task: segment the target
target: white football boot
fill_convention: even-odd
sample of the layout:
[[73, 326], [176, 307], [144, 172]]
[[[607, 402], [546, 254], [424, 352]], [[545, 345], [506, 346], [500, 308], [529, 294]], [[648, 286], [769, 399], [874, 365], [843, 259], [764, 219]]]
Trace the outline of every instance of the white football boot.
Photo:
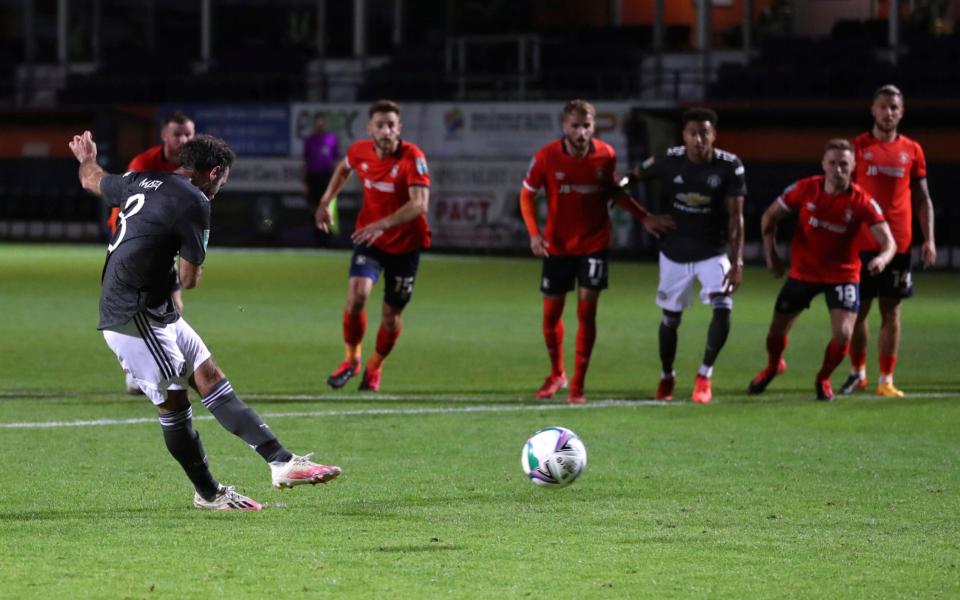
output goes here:
[[262, 509], [262, 505], [254, 500], [237, 492], [234, 486], [225, 486], [221, 485], [217, 495], [213, 499], [208, 501], [195, 492], [193, 506], [200, 509], [219, 510], [234, 510], [259, 511]]
[[270, 463], [273, 486], [280, 490], [304, 484], [310, 484], [327, 483], [340, 475], [342, 471], [340, 467], [318, 464], [309, 460], [313, 453], [302, 456], [294, 455], [290, 461], [283, 463]]

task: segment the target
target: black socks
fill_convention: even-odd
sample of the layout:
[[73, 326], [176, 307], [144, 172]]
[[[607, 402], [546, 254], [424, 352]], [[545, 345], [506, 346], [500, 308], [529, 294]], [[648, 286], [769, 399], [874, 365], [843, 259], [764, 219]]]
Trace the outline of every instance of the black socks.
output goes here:
[[268, 462], [287, 462], [294, 456], [281, 445], [269, 427], [256, 412], [238, 398], [228, 380], [224, 377], [201, 401], [224, 428], [242, 439]]
[[208, 468], [205, 452], [198, 433], [192, 428], [192, 409], [189, 405], [186, 409], [176, 412], [162, 413], [159, 417], [165, 443], [170, 453], [182, 467], [195, 488], [198, 494], [207, 500], [211, 500], [219, 490], [219, 484], [213, 477]]

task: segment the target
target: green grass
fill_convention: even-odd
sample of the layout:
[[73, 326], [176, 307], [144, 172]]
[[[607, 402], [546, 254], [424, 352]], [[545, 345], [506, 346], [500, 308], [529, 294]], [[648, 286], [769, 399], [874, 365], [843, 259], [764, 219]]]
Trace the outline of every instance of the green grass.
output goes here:
[[[649, 399], [658, 378], [654, 265], [617, 262], [600, 306], [598, 339], [583, 409], [529, 400], [548, 369], [540, 331], [539, 264], [533, 260], [425, 256], [402, 338], [386, 365], [381, 396], [329, 391], [323, 381], [341, 357], [340, 326], [348, 255], [336, 252], [211, 251], [203, 285], [185, 293], [186, 317], [208, 344], [241, 396], [265, 416], [287, 447], [344, 467], [344, 476], [327, 486], [279, 493], [269, 487], [268, 470], [254, 453], [195, 408], [214, 474], [268, 505], [260, 514], [208, 514], [190, 508], [191, 487], [166, 451], [149, 402], [122, 394], [122, 374], [95, 327], [102, 247], [0, 245], [0, 491], [0, 598], [391, 597], [780, 598], [960, 597], [960, 381], [955, 314], [960, 282], [955, 275], [917, 273], [917, 297], [907, 302], [897, 383], [912, 395], [895, 401], [862, 395], [827, 404], [813, 401], [812, 381], [828, 337], [827, 313], [820, 299], [800, 320], [786, 352], [790, 368], [761, 398], [742, 395], [747, 381], [764, 362], [764, 335], [779, 282], [757, 269], [748, 271], [734, 311], [733, 331], [715, 372], [715, 401], [709, 406], [602, 403], [604, 399]], [[519, 467], [520, 447], [529, 434], [551, 423], [571, 427], [586, 441], [590, 470], [570, 488], [546, 491], [525, 481]], [[680, 397], [687, 397], [702, 352], [709, 310], [698, 305], [683, 315], [678, 366]], [[11, 427], [15, 424], [144, 418], [146, 422], [97, 426]], [[567, 309], [567, 352], [570, 365], [576, 323], [572, 300]], [[368, 349], [380, 318], [370, 310]]]

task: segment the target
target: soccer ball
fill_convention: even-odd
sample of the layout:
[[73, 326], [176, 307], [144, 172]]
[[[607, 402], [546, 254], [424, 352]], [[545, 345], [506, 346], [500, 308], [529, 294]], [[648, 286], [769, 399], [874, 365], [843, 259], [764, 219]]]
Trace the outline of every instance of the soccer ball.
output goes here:
[[563, 487], [570, 484], [578, 478], [587, 467], [587, 451], [581, 439], [572, 431], [563, 427], [553, 426], [536, 432], [523, 446], [521, 454], [521, 464], [523, 471], [535, 485], [553, 487]]

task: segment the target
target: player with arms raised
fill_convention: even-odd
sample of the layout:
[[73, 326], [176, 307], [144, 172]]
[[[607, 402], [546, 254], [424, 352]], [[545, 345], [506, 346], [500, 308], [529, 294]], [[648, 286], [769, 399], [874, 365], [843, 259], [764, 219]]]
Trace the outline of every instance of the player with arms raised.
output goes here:
[[[541, 289], [543, 296], [543, 332], [551, 364], [551, 372], [535, 395], [539, 399], [548, 399], [567, 384], [562, 355], [564, 329], [562, 317], [566, 294], [578, 283], [578, 324], [574, 373], [567, 403], [584, 403], [584, 383], [596, 335], [596, 314], [599, 294], [608, 284], [608, 250], [611, 228], [608, 206], [611, 197], [643, 223], [655, 236], [670, 228], [669, 219], [649, 214], [615, 184], [616, 155], [612, 147], [594, 137], [596, 110], [589, 102], [578, 99], [567, 103], [562, 112], [563, 137], [542, 147], [534, 156], [522, 185], [520, 203], [533, 254], [543, 258]], [[545, 231], [541, 234], [536, 215], [536, 192], [543, 187], [546, 191], [547, 215]]]
[[737, 156], [714, 147], [717, 133], [717, 114], [709, 108], [691, 108], [682, 115], [682, 134], [684, 145], [668, 149], [664, 154], [647, 159], [632, 175], [644, 179], [660, 180], [663, 200], [669, 207], [668, 213], [676, 223], [676, 229], [661, 239], [657, 301], [662, 310], [659, 332], [659, 351], [663, 372], [654, 398], [672, 400], [675, 386], [674, 362], [683, 310], [690, 306], [695, 278], [700, 282], [702, 303], [712, 305], [713, 315], [708, 329], [705, 352], [695, 380], [691, 399], [699, 404], [711, 402], [713, 366], [729, 334], [733, 295], [742, 281], [743, 261], [743, 206], [746, 189], [744, 166]]
[[797, 224], [792, 243], [789, 275], [776, 300], [773, 316], [766, 341], [768, 364], [748, 385], [748, 394], [762, 393], [774, 378], [787, 368], [782, 357], [787, 344], [787, 335], [796, 319], [816, 295], [824, 293], [830, 316], [832, 336], [824, 355], [822, 366], [815, 379], [816, 399], [828, 401], [835, 398], [828, 378], [847, 354], [860, 299], [859, 288], [861, 266], [858, 254], [858, 235], [861, 225], [867, 226], [881, 251], [867, 263], [866, 270], [873, 275], [884, 270], [897, 249], [881, 208], [864, 190], [851, 181], [856, 159], [853, 145], [845, 139], [834, 139], [827, 142], [822, 162], [824, 175], [805, 178], [791, 185], [770, 206], [762, 216], [762, 235], [768, 268], [779, 278], [786, 268], [776, 249], [777, 224], [791, 214], [797, 214]]
[[212, 478], [204, 448], [192, 424], [192, 411], [187, 392], [188, 384], [198, 391], [205, 406], [222, 426], [252, 447], [270, 466], [273, 485], [278, 488], [326, 482], [340, 475], [340, 468], [312, 463], [308, 456], [296, 456], [283, 447], [258, 414], [239, 399], [202, 340], [180, 315], [169, 295], [174, 260], [179, 255], [179, 276], [184, 288], [192, 288], [200, 283], [210, 224], [210, 203], [227, 179], [235, 156], [224, 141], [210, 136], [199, 136], [183, 146], [178, 167], [173, 173], [126, 173], [120, 176], [105, 173], [96, 163], [97, 148], [89, 131], [75, 136], [68, 146], [80, 163], [79, 176], [83, 188], [120, 208], [117, 231], [109, 244], [102, 275], [99, 329], [124, 369], [133, 375], [145, 395], [156, 405], [166, 446], [195, 487], [194, 507], [217, 510], [260, 510], [262, 505]]
[[880, 372], [876, 395], [899, 398], [905, 394], [894, 386], [893, 378], [901, 332], [901, 301], [913, 295], [911, 267], [912, 219], [912, 202], [917, 205], [922, 234], [921, 259], [924, 269], [936, 263], [936, 247], [934, 237], [934, 210], [927, 183], [924, 151], [917, 142], [898, 133], [898, 126], [903, 116], [903, 95], [894, 85], [885, 85], [875, 92], [871, 110], [874, 120], [873, 129], [854, 138], [857, 164], [854, 180], [880, 204], [896, 242], [897, 253], [883, 272], [872, 276], [865, 267], [880, 249], [866, 228], [860, 232], [861, 256], [864, 269], [861, 275], [862, 302], [854, 328], [851, 343], [851, 374], [839, 391], [848, 394], [867, 387], [866, 364], [868, 333], [867, 317], [874, 299], [878, 299], [881, 321], [878, 345]]
[[349, 273], [346, 307], [343, 314], [344, 361], [328, 376], [328, 384], [337, 390], [360, 371], [362, 341], [366, 327], [365, 305], [382, 270], [385, 278], [381, 321], [374, 354], [366, 363], [359, 390], [379, 391], [383, 364], [403, 330], [402, 312], [412, 296], [421, 251], [430, 246], [430, 233], [426, 218], [428, 207], [430, 178], [424, 154], [416, 145], [401, 139], [400, 107], [394, 102], [382, 99], [370, 107], [367, 128], [370, 139], [358, 141], [351, 145], [345, 158], [337, 166], [315, 213], [316, 226], [322, 231], [329, 232], [333, 222], [329, 206], [355, 170], [363, 186], [363, 201], [351, 239], [354, 244]]

